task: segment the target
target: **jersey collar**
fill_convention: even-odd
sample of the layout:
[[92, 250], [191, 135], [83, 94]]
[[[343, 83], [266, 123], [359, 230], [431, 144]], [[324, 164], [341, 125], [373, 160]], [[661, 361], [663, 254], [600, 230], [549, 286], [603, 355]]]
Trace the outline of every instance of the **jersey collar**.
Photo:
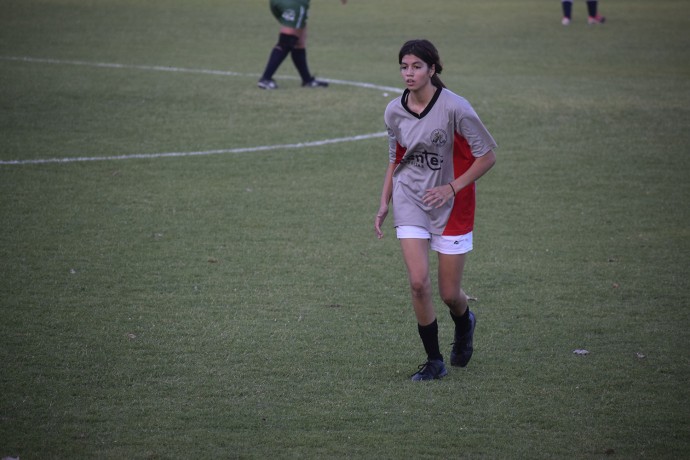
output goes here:
[[436, 87], [436, 90], [432, 98], [420, 115], [410, 109], [407, 104], [408, 98], [410, 93], [410, 89], [405, 89], [401, 98], [401, 103], [404, 109], [409, 113], [415, 117], [421, 119], [425, 117], [430, 111], [433, 107], [440, 96], [442, 89], [441, 87]]

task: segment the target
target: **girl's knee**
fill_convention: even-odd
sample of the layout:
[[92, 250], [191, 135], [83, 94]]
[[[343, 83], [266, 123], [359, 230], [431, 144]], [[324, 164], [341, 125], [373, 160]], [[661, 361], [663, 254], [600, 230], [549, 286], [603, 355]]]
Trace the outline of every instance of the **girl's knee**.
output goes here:
[[430, 284], [428, 280], [410, 280], [410, 288], [413, 296], [419, 298], [425, 297], [430, 295]]
[[465, 308], [467, 304], [467, 297], [461, 289], [459, 292], [445, 293], [441, 292], [440, 296], [443, 302], [451, 309], [456, 308]]

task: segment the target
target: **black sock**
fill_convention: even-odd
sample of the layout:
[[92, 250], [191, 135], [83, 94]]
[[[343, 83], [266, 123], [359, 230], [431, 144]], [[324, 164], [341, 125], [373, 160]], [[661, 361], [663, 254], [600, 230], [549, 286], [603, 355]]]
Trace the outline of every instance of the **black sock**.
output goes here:
[[443, 360], [443, 357], [440, 352], [438, 337], [438, 324], [436, 319], [432, 323], [426, 326], [422, 326], [418, 324], [418, 331], [426, 352], [428, 360]]
[[562, 2], [563, 16], [569, 19], [571, 18], [572, 8], [572, 2], [568, 1], [564, 1]]
[[597, 15], [597, 1], [593, 1], [589, 0], [587, 3], [588, 13], [590, 17], [596, 17]]
[[469, 306], [463, 315], [457, 316], [450, 312], [450, 315], [454, 322], [456, 327], [456, 330], [461, 333], [465, 333], [469, 330], [471, 326], [469, 314]]
[[277, 70], [287, 56], [288, 52], [279, 46], [275, 46], [270, 54], [269, 59], [262, 77], [262, 80], [268, 80], [272, 79], [273, 75]]
[[306, 55], [306, 48], [293, 48], [291, 54], [292, 60], [299, 73], [303, 83], [309, 83], [313, 78], [309, 71]]

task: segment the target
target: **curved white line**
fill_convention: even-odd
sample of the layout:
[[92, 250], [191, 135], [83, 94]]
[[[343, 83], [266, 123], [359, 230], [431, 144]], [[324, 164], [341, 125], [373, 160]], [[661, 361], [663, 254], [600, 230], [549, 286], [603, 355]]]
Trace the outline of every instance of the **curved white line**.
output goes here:
[[[35, 63], [84, 66], [106, 68], [172, 72], [215, 75], [259, 78], [261, 75], [209, 69], [198, 69], [168, 66], [127, 65], [127, 64], [95, 62], [76, 60], [63, 60], [44, 58], [5, 56], [0, 56], [0, 60], [17, 61]], [[385, 91], [401, 94], [403, 92], [400, 88], [371, 84], [371, 83], [323, 78], [322, 80], [331, 83]], [[293, 80], [298, 77], [283, 76], [279, 76], [275, 78]]]
[[58, 163], [86, 162], [116, 160], [139, 159], [146, 159], [172, 157], [206, 156], [211, 155], [244, 153], [266, 151], [285, 149], [293, 149], [314, 147], [332, 144], [370, 139], [387, 136], [387, 132], [381, 132], [354, 136], [291, 144], [259, 146], [253, 147], [187, 152], [171, 152], [144, 154], [136, 154], [94, 157], [51, 158], [47, 159], [19, 160], [0, 160], [0, 165], [14, 165], [35, 164]]
[[[155, 158], [198, 156], [255, 152], [284, 149], [306, 148], [338, 143], [356, 141], [386, 136], [387, 132], [380, 132], [354, 136], [301, 143], [263, 146], [190, 152], [171, 152], [144, 154], [136, 154], [94, 157], [51, 158], [47, 159], [19, 160], [0, 160], [0, 165], [12, 165], [62, 163]], [[91, 62], [78, 60], [63, 60], [43, 58], [6, 56], [0, 56], [0, 60], [17, 61], [33, 63], [85, 66], [107, 68], [144, 70], [217, 75], [247, 77], [259, 77], [259, 74], [245, 74], [229, 71], [161, 66], [130, 65], [114, 63]], [[403, 93], [399, 88], [384, 86], [363, 82], [329, 79], [322, 79], [330, 83], [387, 91], [394, 93]], [[287, 79], [294, 79], [290, 77], [281, 77]]]

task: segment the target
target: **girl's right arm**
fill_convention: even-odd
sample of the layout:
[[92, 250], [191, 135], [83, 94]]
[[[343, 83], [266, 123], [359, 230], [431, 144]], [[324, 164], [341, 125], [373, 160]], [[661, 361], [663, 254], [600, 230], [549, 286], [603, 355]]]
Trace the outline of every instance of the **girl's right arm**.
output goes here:
[[380, 202], [380, 206], [375, 219], [375, 230], [377, 237], [380, 239], [384, 236], [381, 227], [389, 211], [389, 204], [392, 196], [393, 180], [392, 182], [393, 173], [396, 167], [396, 163], [390, 163], [386, 171], [386, 172], [382, 189]]

